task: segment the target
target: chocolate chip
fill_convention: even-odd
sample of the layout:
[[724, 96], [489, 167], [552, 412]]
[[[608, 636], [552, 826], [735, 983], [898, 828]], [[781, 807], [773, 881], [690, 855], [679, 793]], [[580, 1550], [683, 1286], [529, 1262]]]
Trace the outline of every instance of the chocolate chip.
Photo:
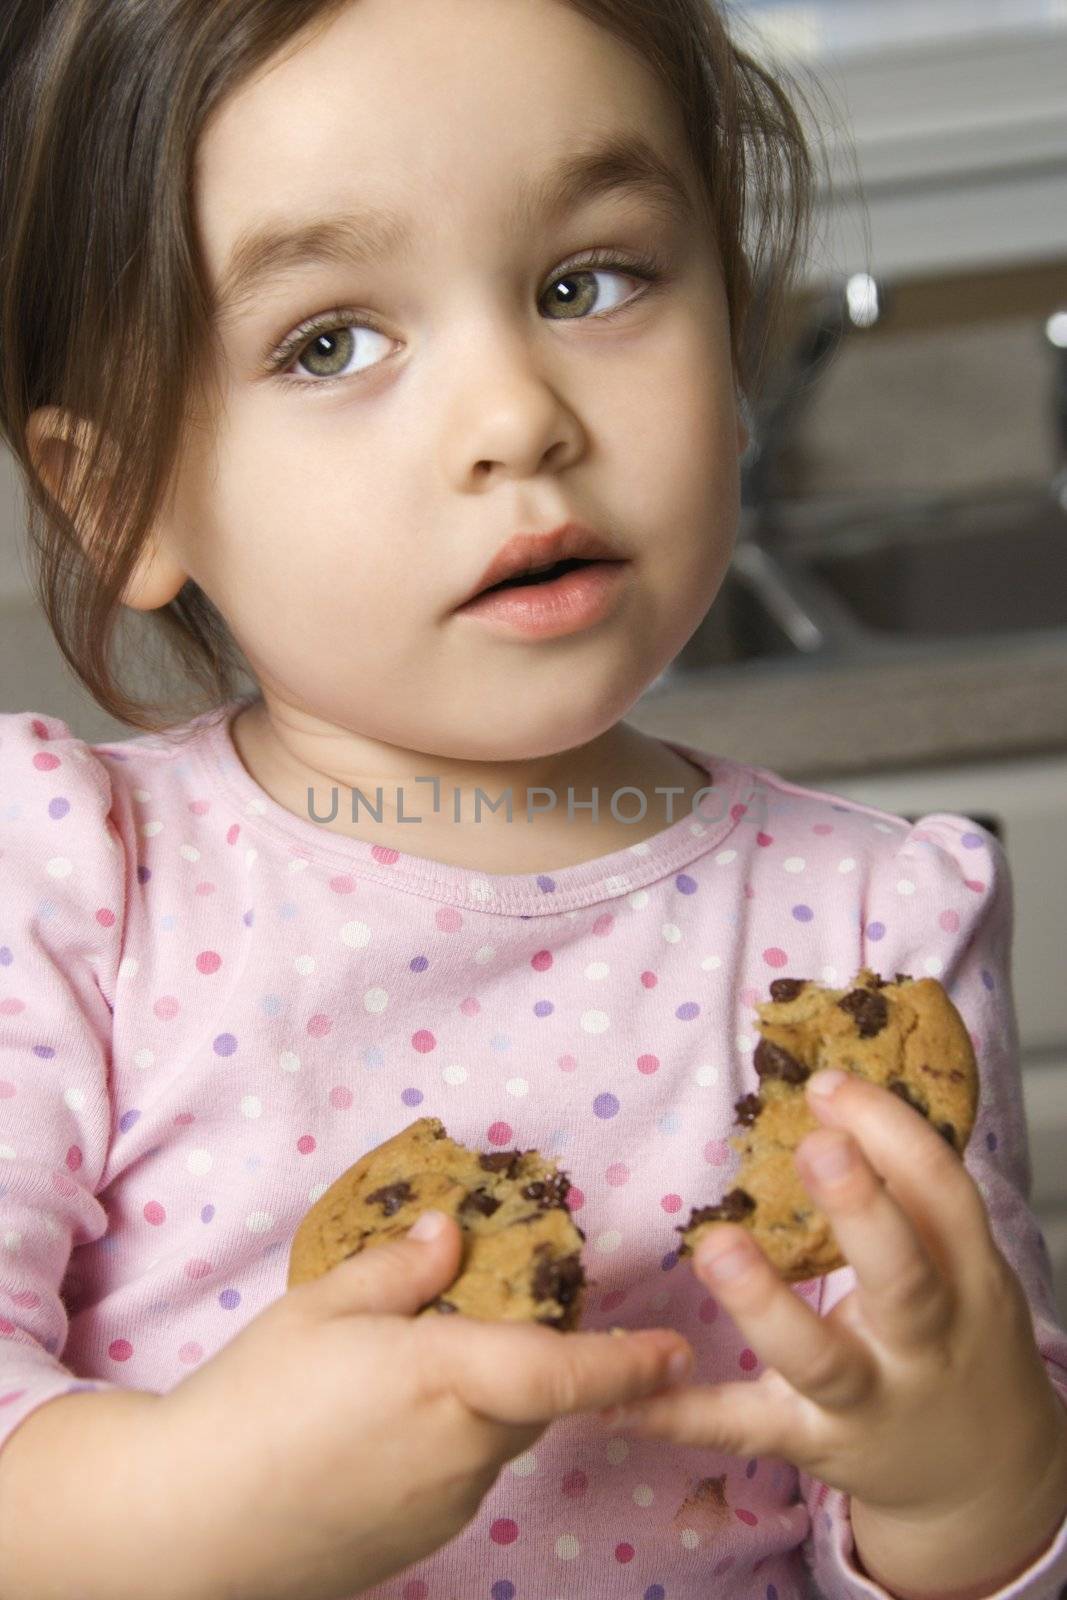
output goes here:
[[[698, 1224], [715, 1221], [742, 1222], [756, 1207], [756, 1200], [742, 1188], [736, 1187], [724, 1195], [722, 1202], [717, 1205], [693, 1209], [688, 1223], [683, 1226], [676, 1226], [675, 1231], [686, 1233]], [[692, 1248], [688, 1241], [683, 1241], [679, 1254], [687, 1255], [692, 1253]]]
[[910, 975], [897, 973], [895, 977], [895, 982], [898, 984], [914, 982], [914, 980]]
[[367, 1204], [380, 1204], [384, 1217], [395, 1215], [402, 1205], [415, 1198], [409, 1182], [403, 1181], [379, 1189], [365, 1197]]
[[959, 1154], [959, 1150], [956, 1130], [953, 1125], [947, 1122], [943, 1122], [935, 1125], [937, 1131], [950, 1145]]
[[927, 1111], [923, 1103], [917, 1096], [914, 1090], [902, 1080], [897, 1077], [888, 1081], [887, 1088], [924, 1116], [927, 1116]]
[[492, 1196], [482, 1187], [469, 1193], [459, 1207], [460, 1213], [468, 1210], [476, 1212], [482, 1216], [489, 1217], [499, 1208], [502, 1202]]
[[750, 1093], [735, 1103], [736, 1122], [743, 1126], [751, 1126], [755, 1121], [759, 1113], [763, 1108], [763, 1101], [757, 1093]]
[[776, 1002], [788, 1002], [794, 1000], [806, 986], [809, 980], [805, 979], [780, 978], [773, 981], [770, 986], [771, 999]]
[[809, 1070], [791, 1054], [780, 1046], [761, 1037], [754, 1053], [754, 1064], [760, 1080], [777, 1079], [794, 1085], [802, 1083], [810, 1076]]
[[522, 1153], [516, 1149], [510, 1152], [488, 1153], [480, 1153], [479, 1158], [479, 1164], [482, 1170], [496, 1174], [502, 1173], [509, 1178], [515, 1178]]
[[545, 1180], [535, 1180], [520, 1190], [524, 1198], [536, 1201], [542, 1211], [565, 1207], [565, 1198], [571, 1186], [569, 1179], [563, 1173], [557, 1173]]
[[888, 1008], [886, 1000], [880, 993], [864, 988], [853, 990], [838, 1002], [840, 1008], [854, 1017], [861, 1038], [873, 1037], [883, 1030], [888, 1020]]
[[539, 1300], [555, 1300], [564, 1307], [569, 1306], [584, 1283], [585, 1275], [578, 1253], [554, 1260], [548, 1245], [538, 1246], [536, 1263], [531, 1286], [534, 1297]]
[[441, 1297], [430, 1303], [430, 1308], [442, 1313], [457, 1313], [458, 1309], [455, 1304]]

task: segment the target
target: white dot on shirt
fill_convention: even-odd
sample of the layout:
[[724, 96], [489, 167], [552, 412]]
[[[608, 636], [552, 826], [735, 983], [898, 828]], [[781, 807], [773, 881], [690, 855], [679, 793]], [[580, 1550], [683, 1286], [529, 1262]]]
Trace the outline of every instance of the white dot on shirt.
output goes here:
[[449, 1085], [459, 1085], [467, 1081], [468, 1075], [467, 1071], [461, 1064], [451, 1064], [442, 1069], [442, 1078]]
[[261, 1100], [257, 1096], [249, 1095], [242, 1097], [240, 1105], [241, 1114], [248, 1119], [258, 1119], [262, 1114], [263, 1109]]
[[806, 862], [804, 858], [798, 857], [789, 857], [782, 864], [783, 870], [792, 874], [798, 874], [803, 872], [806, 867]]
[[86, 1104], [86, 1096], [83, 1090], [77, 1087], [71, 1086], [64, 1090], [63, 1099], [66, 1106], [73, 1111], [82, 1111]]
[[610, 1027], [610, 1019], [607, 1014], [601, 1011], [594, 1010], [583, 1013], [579, 1023], [584, 1032], [596, 1034], [605, 1032]]
[[736, 850], [726, 850], [718, 853], [714, 858], [714, 861], [717, 866], [724, 866], [733, 862], [737, 856]]
[[904, 896], [909, 896], [915, 893], [916, 886], [913, 881], [906, 879], [901, 879], [896, 886], [898, 893]]
[[591, 981], [598, 981], [607, 977], [610, 972], [610, 968], [608, 964], [603, 962], [592, 962], [584, 969], [584, 976]]
[[388, 1005], [388, 993], [378, 988], [367, 991], [364, 997], [364, 1007], [370, 1014], [379, 1014], [385, 1010]]
[[628, 1442], [621, 1438], [616, 1438], [609, 1441], [605, 1448], [605, 1456], [609, 1464], [615, 1466], [620, 1465], [629, 1457], [630, 1449]]
[[246, 1220], [246, 1228], [250, 1233], [261, 1234], [270, 1232], [276, 1224], [273, 1214], [265, 1212], [252, 1212]]
[[282, 1069], [287, 1072], [298, 1072], [301, 1068], [301, 1059], [296, 1053], [289, 1051], [282, 1051], [279, 1056], [279, 1064]]
[[367, 924], [357, 920], [352, 920], [343, 925], [340, 930], [340, 937], [343, 943], [352, 948], [364, 948], [370, 943], [371, 932]]
[[608, 895], [622, 895], [630, 892], [632, 886], [629, 878], [621, 875], [611, 875], [604, 880], [604, 887]]
[[151, 1067], [154, 1063], [156, 1058], [154, 1052], [146, 1047], [135, 1052], [133, 1059], [134, 1066], [140, 1070], [145, 1070]]
[[46, 864], [46, 871], [52, 878], [63, 879], [70, 875], [73, 869], [73, 864], [69, 859], [61, 856], [57, 856], [48, 860]]
[[141, 804], [150, 802], [152, 798], [151, 792], [138, 788], [132, 791], [134, 801]]
[[200, 852], [198, 848], [190, 844], [183, 844], [180, 848], [179, 852], [183, 859], [193, 862], [200, 861]]
[[195, 1176], [202, 1176], [211, 1171], [215, 1159], [209, 1150], [202, 1148], [197, 1148], [189, 1152], [186, 1161], [186, 1169]]
[[675, 924], [667, 923], [662, 926], [661, 933], [664, 941], [671, 944], [675, 944], [680, 942], [682, 937], [681, 929]]
[[131, 978], [135, 975], [139, 969], [139, 961], [135, 958], [131, 956], [124, 956], [119, 965], [117, 977], [121, 978], [126, 977]]
[[580, 1552], [580, 1543], [576, 1535], [568, 1533], [560, 1535], [556, 1542], [555, 1549], [557, 1557], [562, 1560], [573, 1560], [577, 1558]]
[[306, 976], [312, 974], [315, 970], [316, 963], [314, 957], [309, 954], [304, 954], [295, 958], [293, 964], [294, 970], [300, 975]]
[[694, 1076], [698, 1087], [711, 1087], [719, 1082], [719, 1072], [717, 1067], [710, 1063], [706, 1063], [699, 1066]]
[[852, 872], [856, 867], [856, 861], [852, 858], [844, 858], [838, 864], [838, 872], [842, 874], [847, 874]]
[[509, 1464], [509, 1469], [511, 1473], [519, 1477], [531, 1476], [538, 1471], [538, 1460], [534, 1453], [528, 1451], [514, 1458]]
[[636, 892], [629, 897], [629, 903], [632, 909], [637, 910], [642, 910], [649, 903], [650, 897], [647, 891], [642, 890]]
[[529, 1084], [527, 1080], [520, 1078], [514, 1078], [507, 1081], [505, 1087], [508, 1094], [518, 1098], [525, 1097], [529, 1092]]
[[6, 1144], [0, 1144], [0, 1160], [13, 1160], [17, 1159], [17, 1153], [13, 1146]]
[[635, 1504], [641, 1507], [647, 1507], [652, 1504], [655, 1498], [654, 1492], [650, 1485], [646, 1484], [639, 1484], [634, 1488], [632, 1497]]
[[481, 946], [475, 953], [474, 959], [478, 965], [486, 965], [494, 959], [495, 955], [495, 949], [491, 946]]
[[5, 1250], [12, 1254], [16, 1254], [20, 1252], [23, 1240], [23, 1235], [19, 1232], [15, 1230], [8, 1230], [3, 1237], [3, 1245]]
[[144, 824], [141, 830], [142, 836], [148, 838], [157, 836], [163, 829], [163, 823], [158, 820], [153, 820]]
[[700, 1544], [700, 1535], [693, 1529], [685, 1526], [680, 1533], [680, 1541], [685, 1549], [694, 1550], [698, 1548]]
[[923, 969], [926, 974], [933, 977], [938, 978], [942, 975], [944, 968], [944, 962], [939, 956], [930, 956], [923, 961]]
[[618, 1250], [622, 1243], [623, 1237], [621, 1230], [609, 1230], [599, 1235], [592, 1241], [594, 1250], [604, 1254], [611, 1254]]
[[714, 971], [721, 969], [722, 965], [722, 959], [717, 956], [708, 956], [702, 960], [701, 965], [703, 970]]
[[738, 1050], [743, 1054], [748, 1054], [756, 1048], [756, 1041], [753, 1036], [747, 1033], [742, 1033], [737, 1035], [735, 1043]]

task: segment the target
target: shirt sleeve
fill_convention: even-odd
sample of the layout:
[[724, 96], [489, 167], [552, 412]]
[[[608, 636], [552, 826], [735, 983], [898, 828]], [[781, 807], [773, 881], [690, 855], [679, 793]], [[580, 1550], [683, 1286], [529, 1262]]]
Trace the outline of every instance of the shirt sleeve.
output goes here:
[[[979, 1070], [979, 1106], [963, 1161], [984, 1198], [996, 1244], [1022, 1283], [1031, 1311], [1036, 1342], [1055, 1390], [1067, 1407], [1067, 1337], [1058, 1322], [1048, 1250], [1030, 1206], [1031, 1170], [1020, 1070], [1018, 1032], [1011, 981], [1014, 898], [1007, 858], [997, 838], [968, 819], [940, 812], [923, 817], [870, 864], [860, 923], [857, 968], [867, 966], [885, 976], [935, 977], [943, 984], [971, 1032]], [[800, 1487], [812, 1521], [804, 1551], [821, 1600], [894, 1600], [887, 1590], [862, 1573], [853, 1539], [847, 1495], [801, 1472]], [[1049, 1546], [1030, 1568], [987, 1600], [1059, 1600], [1067, 1581], [1067, 1516]], [[823, 1317], [856, 1286], [856, 1272], [848, 1266], [824, 1277], [819, 1312]], [[931, 1578], [950, 1586], [951, 1574], [943, 1571]]]
[[61, 1361], [70, 1325], [61, 1289], [74, 1246], [99, 1240], [107, 1230], [108, 1216], [96, 1195], [106, 1163], [112, 1120], [109, 1086], [111, 1019], [125, 912], [124, 850], [112, 814], [112, 784], [106, 765], [59, 719], [44, 713], [0, 714], [0, 1448], [32, 1410], [54, 1397], [79, 1390], [121, 1387], [106, 1381], [84, 1382]]

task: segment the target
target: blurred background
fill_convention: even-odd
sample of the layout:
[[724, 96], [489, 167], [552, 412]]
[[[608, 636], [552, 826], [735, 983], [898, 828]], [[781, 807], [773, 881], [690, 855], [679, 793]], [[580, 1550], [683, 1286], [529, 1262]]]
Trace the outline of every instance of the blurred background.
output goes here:
[[[1023, 1046], [1022, 1071], [1033, 1163], [1032, 1203], [1052, 1257], [1061, 1319], [1067, 1317], [1067, 495], [1067, 0], [729, 0], [737, 42], [810, 87], [820, 123], [813, 136], [824, 171], [811, 264], [750, 416], [754, 440], [743, 462], [743, 528], [729, 579], [704, 624], [627, 719], [647, 732], [696, 744], [909, 817], [944, 809], [977, 818], [1003, 839], [1016, 884], [1015, 988]], [[10, 459], [0, 446], [0, 711], [44, 710], [90, 741], [127, 737], [134, 731], [104, 715], [75, 681], [49, 634], [29, 584], [20, 487]]]

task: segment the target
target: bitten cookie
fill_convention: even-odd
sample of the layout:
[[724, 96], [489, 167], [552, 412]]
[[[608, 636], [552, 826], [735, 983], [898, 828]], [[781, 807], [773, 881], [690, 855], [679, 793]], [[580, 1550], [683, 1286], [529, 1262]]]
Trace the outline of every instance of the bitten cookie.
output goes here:
[[813, 1204], [793, 1162], [796, 1145], [821, 1125], [808, 1106], [803, 1084], [814, 1071], [833, 1068], [856, 1073], [894, 1092], [923, 1114], [961, 1156], [973, 1129], [978, 1101], [978, 1071], [967, 1028], [941, 984], [931, 978], [915, 980], [899, 973], [891, 983], [864, 968], [848, 989], [830, 989], [806, 979], [781, 978], [770, 985], [771, 1000], [758, 1005], [760, 1041], [753, 1055], [760, 1089], [735, 1103], [736, 1122], [749, 1131], [728, 1141], [744, 1157], [733, 1186], [718, 1205], [695, 1208], [681, 1232], [680, 1255], [689, 1255], [714, 1223], [728, 1221], [746, 1226], [786, 1282], [801, 1282], [846, 1265], [826, 1216]]
[[580, 1320], [585, 1280], [580, 1254], [584, 1234], [573, 1222], [565, 1199], [571, 1183], [555, 1164], [534, 1151], [472, 1152], [448, 1137], [440, 1120], [424, 1116], [365, 1155], [337, 1179], [301, 1220], [290, 1247], [288, 1288], [320, 1276], [351, 1255], [404, 1235], [422, 1212], [434, 1208], [453, 1216], [464, 1232], [460, 1271], [450, 1287], [417, 1314], [460, 1313], [480, 1319], [538, 1322], [569, 1332]]

